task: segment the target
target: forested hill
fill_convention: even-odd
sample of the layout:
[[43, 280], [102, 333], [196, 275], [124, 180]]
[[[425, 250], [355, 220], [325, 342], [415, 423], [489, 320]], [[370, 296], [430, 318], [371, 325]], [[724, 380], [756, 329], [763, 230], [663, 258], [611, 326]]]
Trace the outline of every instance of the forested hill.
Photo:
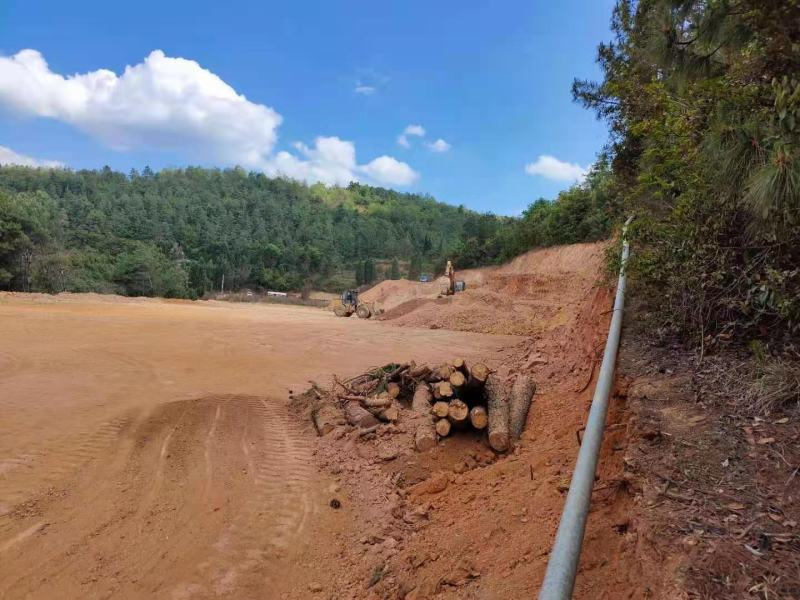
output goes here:
[[438, 202], [429, 197], [355, 184], [342, 188], [305, 184], [236, 169], [224, 170], [195, 168], [124, 174], [108, 170], [78, 171], [0, 166], [0, 289], [43, 291], [94, 291], [141, 295], [196, 297], [219, 287], [224, 274], [226, 289], [247, 287], [286, 290], [314, 286], [332, 289], [353, 283], [358, 269], [359, 281], [376, 277], [373, 259], [393, 261], [391, 276], [398, 277], [441, 268], [445, 257], [463, 256], [463, 262], [486, 262], [498, 257], [464, 252], [465, 248], [483, 248], [509, 220]]

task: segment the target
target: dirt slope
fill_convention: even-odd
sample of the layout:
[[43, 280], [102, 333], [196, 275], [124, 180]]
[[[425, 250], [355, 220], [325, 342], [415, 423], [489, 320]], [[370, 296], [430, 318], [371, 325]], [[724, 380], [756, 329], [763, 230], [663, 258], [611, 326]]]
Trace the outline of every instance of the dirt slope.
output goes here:
[[[503, 598], [536, 597], [544, 572], [578, 448], [578, 439], [588, 411], [610, 317], [612, 291], [601, 284], [603, 244], [585, 244], [532, 252], [503, 267], [461, 272], [457, 275], [472, 282], [470, 291], [447, 299], [412, 298], [387, 313], [388, 323], [413, 326], [525, 332], [512, 354], [493, 377], [503, 378], [522, 373], [531, 375], [538, 385], [524, 437], [512, 454], [495, 456], [477, 434], [457, 434], [442, 440], [432, 452], [420, 454], [408, 451], [410, 431], [391, 433], [373, 439], [316, 437], [317, 462], [341, 487], [345, 501], [361, 518], [359, 531], [346, 535], [337, 548], [337, 560], [327, 566], [333, 585], [345, 598]], [[643, 574], [646, 566], [635, 521], [631, 517], [635, 501], [625, 482], [624, 461], [628, 435], [629, 417], [623, 392], [613, 398], [575, 595], [581, 599], [655, 597], [649, 581]], [[452, 348], [455, 357], [464, 349]]]
[[[530, 336], [567, 325], [574, 320], [584, 298], [597, 280], [602, 268], [603, 244], [577, 244], [528, 252], [504, 266], [457, 271], [457, 278], [467, 281], [467, 290], [452, 297], [436, 298], [440, 288], [439, 283], [424, 284], [409, 282], [384, 282], [375, 288], [375, 299], [383, 302], [386, 313], [382, 318], [400, 326], [427, 327], [455, 330]], [[391, 296], [396, 287], [400, 293]]]

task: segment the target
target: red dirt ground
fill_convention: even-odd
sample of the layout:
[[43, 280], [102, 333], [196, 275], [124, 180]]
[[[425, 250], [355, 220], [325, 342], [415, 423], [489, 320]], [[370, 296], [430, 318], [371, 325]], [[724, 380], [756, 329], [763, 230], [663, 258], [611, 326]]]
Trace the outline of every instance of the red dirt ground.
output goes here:
[[[427, 297], [429, 289], [392, 281], [371, 291], [388, 308], [394, 301], [390, 285], [406, 287], [384, 322], [340, 319], [325, 311], [296, 307], [123, 299], [115, 297], [0, 295], [0, 588], [2, 598], [147, 598], [506, 598], [534, 596], [541, 581], [577, 450], [576, 433], [584, 423], [608, 326], [611, 293], [599, 283], [604, 245], [583, 244], [530, 253], [503, 267], [459, 273], [469, 290], [443, 302]], [[397, 432], [374, 439], [354, 437], [345, 430], [317, 439], [300, 403], [287, 400], [312, 378], [325, 387], [334, 373], [346, 378], [379, 364], [410, 359], [433, 364], [457, 357], [486, 362], [499, 377], [528, 372], [539, 386], [522, 441], [509, 456], [495, 456], [477, 436], [446, 437], [430, 454], [413, 454], [401, 419]], [[636, 500], [621, 483], [629, 417], [623, 395], [613, 400], [575, 598], [653, 598], [643, 575], [653, 570], [630, 514]]]

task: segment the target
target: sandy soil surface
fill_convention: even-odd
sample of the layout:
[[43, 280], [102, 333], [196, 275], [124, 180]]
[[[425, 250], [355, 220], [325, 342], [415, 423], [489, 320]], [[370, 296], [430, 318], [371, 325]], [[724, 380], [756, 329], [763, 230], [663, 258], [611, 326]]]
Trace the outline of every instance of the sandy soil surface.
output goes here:
[[0, 598], [250, 598], [307, 597], [328, 584], [338, 545], [360, 527], [360, 517], [348, 503], [336, 512], [327, 505], [337, 481], [314, 468], [314, 441], [303, 424], [289, 415], [288, 392], [306, 388], [310, 378], [325, 383], [333, 373], [355, 374], [377, 364], [410, 359], [439, 362], [458, 354], [502, 364], [519, 338], [439, 330], [398, 328], [379, 322], [337, 318], [325, 311], [299, 307], [128, 299], [90, 295], [50, 296], [4, 294], [0, 296]]

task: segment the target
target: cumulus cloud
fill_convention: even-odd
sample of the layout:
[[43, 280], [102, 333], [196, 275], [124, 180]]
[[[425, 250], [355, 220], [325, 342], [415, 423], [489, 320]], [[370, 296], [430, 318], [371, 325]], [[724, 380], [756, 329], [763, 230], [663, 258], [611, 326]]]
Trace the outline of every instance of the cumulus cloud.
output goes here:
[[118, 150], [140, 147], [176, 148], [194, 153], [201, 151], [216, 160], [253, 167], [268, 156], [277, 140], [277, 129], [283, 119], [270, 107], [250, 102], [218, 77], [194, 61], [168, 57], [160, 50], [155, 50], [140, 64], [126, 67], [122, 76], [106, 69], [65, 77], [51, 71], [43, 56], [36, 50], [24, 50], [11, 57], [0, 57], [0, 103], [25, 116], [46, 117], [70, 124]]
[[312, 148], [298, 142], [294, 145], [301, 157], [300, 158], [288, 152], [280, 152], [263, 167], [269, 173], [307, 181], [319, 181], [332, 185], [346, 185], [350, 182], [365, 179], [379, 184], [403, 186], [412, 184], [419, 178], [419, 174], [408, 165], [388, 156], [381, 156], [364, 165], [357, 164], [355, 147], [352, 142], [333, 137], [317, 137]]
[[525, 172], [530, 175], [539, 176], [558, 181], [573, 182], [577, 182], [581, 181], [585, 178], [588, 171], [588, 167], [581, 167], [579, 164], [566, 162], [549, 155], [540, 155], [535, 162], [530, 163], [525, 166]]
[[37, 159], [32, 157], [20, 154], [7, 147], [0, 146], [0, 165], [16, 165], [34, 167], [57, 168], [63, 168], [64, 164], [58, 161]]
[[373, 95], [376, 91], [376, 87], [369, 85], [361, 84], [357, 84], [354, 89], [355, 93], [363, 95]]
[[405, 148], [410, 148], [410, 142], [409, 137], [415, 136], [416, 137], [425, 137], [426, 132], [423, 126], [411, 124], [407, 126], [397, 139], [397, 143]]
[[[250, 101], [213, 73], [192, 60], [169, 57], [159, 50], [152, 51], [141, 64], [126, 67], [121, 75], [105, 69], [67, 76], [53, 72], [39, 51], [28, 49], [9, 57], [0, 57], [0, 106], [26, 117], [51, 118], [71, 125], [114, 149], [155, 148], [176, 150], [196, 159], [214, 161], [283, 174], [308, 181], [347, 183], [358, 178], [359, 174], [374, 178], [377, 183], [403, 185], [391, 170], [369, 168], [374, 162], [360, 167], [356, 162], [354, 144], [335, 137], [318, 137], [312, 149], [302, 144], [295, 146], [300, 156], [287, 152], [274, 153], [282, 118], [273, 108]], [[384, 174], [389, 179], [377, 179]]]
[[396, 185], [400, 186], [409, 185], [415, 182], [419, 177], [418, 173], [413, 170], [410, 166], [391, 157], [386, 155], [378, 157], [363, 167], [362, 171], [375, 180], [391, 185]]
[[428, 148], [434, 152], [443, 153], [449, 151], [452, 146], [447, 142], [441, 138], [440, 138], [435, 141], [426, 144]]

